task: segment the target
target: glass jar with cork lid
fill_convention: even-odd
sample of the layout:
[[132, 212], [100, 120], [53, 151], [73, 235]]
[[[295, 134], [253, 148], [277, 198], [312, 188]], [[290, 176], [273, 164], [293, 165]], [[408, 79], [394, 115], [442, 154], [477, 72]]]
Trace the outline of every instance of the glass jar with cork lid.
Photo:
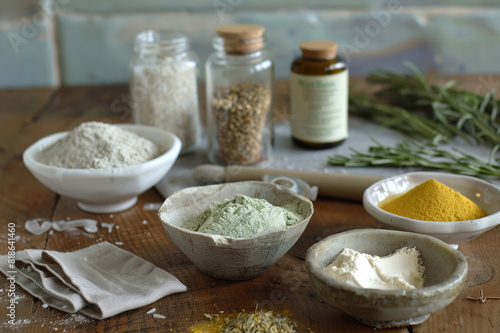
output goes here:
[[291, 66], [290, 83], [291, 127], [292, 138], [295, 143], [301, 146], [312, 149], [320, 149], [334, 147], [344, 142], [348, 135], [348, 70], [346, 64], [337, 54], [337, 43], [329, 41], [308, 41], [300, 44], [301, 56], [294, 60]]
[[209, 57], [206, 63], [206, 91], [207, 131], [209, 146], [209, 158], [212, 163], [223, 165], [263, 165], [271, 160], [272, 125], [273, 61], [265, 50], [264, 27], [257, 25], [238, 24], [218, 27], [216, 30], [218, 37], [213, 39], [214, 54]]

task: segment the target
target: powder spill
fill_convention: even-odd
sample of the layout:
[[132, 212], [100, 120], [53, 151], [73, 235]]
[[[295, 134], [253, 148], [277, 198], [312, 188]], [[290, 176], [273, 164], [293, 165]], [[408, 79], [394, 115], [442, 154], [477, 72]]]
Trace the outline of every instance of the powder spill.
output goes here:
[[218, 202], [213, 202], [204, 212], [197, 216], [186, 221], [183, 227], [190, 230], [211, 234], [237, 238], [247, 238], [266, 231], [284, 229], [288, 226], [292, 225], [301, 221], [302, 217], [295, 212], [288, 210], [286, 206], [282, 207], [275, 206], [263, 199], [253, 198], [238, 193], [234, 198]]
[[117, 167], [123, 167], [136, 164], [143, 163], [156, 157], [160, 154], [160, 150], [158, 146], [151, 141], [136, 134], [113, 125], [97, 122], [85, 122], [76, 127], [65, 136], [41, 152], [39, 158], [39, 162], [48, 165], [62, 168], [77, 169], [107, 169]]
[[[15, 328], [17, 332], [21, 332], [26, 331], [22, 328], [35, 326], [44, 327], [49, 327], [51, 331], [57, 331], [66, 332], [75, 330], [82, 331], [82, 324], [89, 328], [91, 324], [95, 322], [94, 320], [83, 315], [78, 313], [74, 313], [72, 314], [65, 314], [59, 319], [49, 319], [48, 317], [34, 318], [17, 319], [14, 323], [14, 325], [10, 324], [6, 319], [0, 325], [0, 332], [7, 332], [14, 328]], [[43, 304], [42, 307], [45, 308]]]
[[101, 227], [106, 228], [108, 229], [108, 233], [112, 233], [113, 227], [116, 225], [113, 223], [107, 223], [103, 222], [102, 224], [101, 222]]
[[40, 235], [48, 231], [52, 228], [52, 222], [50, 221], [43, 221], [45, 220], [41, 218], [37, 218], [35, 219], [26, 221], [25, 224], [25, 229], [35, 235]]
[[432, 179], [419, 185], [400, 196], [396, 197], [389, 197], [379, 204], [380, 208], [390, 213], [413, 219], [427, 221], [441, 221], [446, 222], [472, 220], [483, 217], [487, 215], [481, 208], [472, 201], [460, 193]]
[[83, 227], [85, 231], [90, 232], [92, 233], [97, 232], [97, 221], [92, 219], [78, 219], [80, 220], [66, 221], [63, 220], [59, 221], [54, 221], [52, 227], [53, 229], [57, 231], [70, 230], [79, 227]]
[[340, 254], [324, 269], [326, 273], [338, 280], [353, 286], [364, 288], [383, 289], [409, 289], [422, 288], [424, 281], [423, 276], [425, 269], [420, 263], [420, 252], [414, 248], [403, 247], [384, 257], [374, 256], [358, 252], [352, 249], [344, 248]]
[[145, 203], [143, 206], [143, 210], [149, 211], [153, 210], [155, 211], [159, 210], [162, 205], [162, 203]]
[[52, 235], [52, 229], [57, 231], [72, 230], [76, 229], [78, 227], [83, 227], [86, 232], [93, 233], [97, 232], [97, 221], [92, 219], [82, 219], [70, 221], [65, 220], [55, 221], [47, 221], [42, 218], [34, 218], [36, 219], [25, 221], [25, 229], [35, 235], [40, 235], [50, 230], [50, 234]]
[[153, 314], [153, 317], [157, 319], [166, 319], [166, 317], [162, 315], [158, 314], [154, 313], [156, 314]]

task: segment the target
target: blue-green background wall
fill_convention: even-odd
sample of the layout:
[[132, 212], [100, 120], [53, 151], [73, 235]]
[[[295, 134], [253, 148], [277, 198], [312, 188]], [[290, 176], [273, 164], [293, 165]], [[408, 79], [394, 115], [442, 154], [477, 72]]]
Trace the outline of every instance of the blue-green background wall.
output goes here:
[[402, 62], [407, 59], [418, 65], [422, 71], [449, 74], [471, 73], [478, 74], [500, 74], [500, 0], [443, 0], [439, 1], [419, 0], [344, 0], [338, 1], [316, 0], [198, 0], [175, 1], [166, 0], [0, 0], [0, 88], [15, 88], [49, 86], [124, 83], [128, 81], [128, 63], [132, 54], [132, 43], [136, 34], [145, 29], [183, 30], [190, 37], [192, 48], [198, 55], [202, 64], [212, 51], [211, 41], [216, 26], [237, 23], [261, 24], [266, 27], [267, 48], [274, 56], [276, 63], [276, 78], [287, 79], [291, 61], [298, 53], [298, 43], [312, 39], [334, 40], [340, 44], [340, 53], [348, 60], [351, 76], [361, 76], [379, 66], [394, 70], [403, 70]]

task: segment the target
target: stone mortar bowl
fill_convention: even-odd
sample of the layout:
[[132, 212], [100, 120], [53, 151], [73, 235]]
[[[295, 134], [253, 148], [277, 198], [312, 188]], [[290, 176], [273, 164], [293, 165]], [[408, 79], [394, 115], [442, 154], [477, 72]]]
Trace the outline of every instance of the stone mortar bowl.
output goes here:
[[[464, 255], [443, 241], [428, 235], [399, 231], [379, 229], [357, 229], [329, 236], [310, 247], [306, 256], [306, 266], [318, 296], [326, 302], [340, 310], [354, 317], [363, 324], [377, 328], [384, 328], [405, 326], [419, 324], [426, 320], [430, 314], [445, 307], [455, 299], [464, 285], [468, 270], [468, 266]], [[338, 280], [327, 274], [323, 269], [346, 247], [362, 253], [381, 256], [385, 256], [404, 246], [414, 247], [420, 252], [423, 266], [425, 267], [424, 278], [424, 287], [415, 289], [402, 289], [388, 290], [359, 288]]]
[[[313, 213], [313, 206], [310, 200], [289, 190], [285, 187], [269, 183], [249, 181], [187, 188], [173, 194], [165, 200], [158, 213], [165, 229], [173, 241], [201, 272], [216, 278], [228, 280], [245, 280], [259, 276], [280, 259], [294, 245], [305, 229]], [[249, 238], [235, 238], [204, 233], [184, 229], [183, 225], [185, 221], [200, 214], [213, 202], [233, 198], [237, 194], [243, 194], [251, 197], [264, 199], [276, 206], [282, 206], [286, 204], [295, 204], [303, 220], [283, 230], [273, 230], [258, 234]]]

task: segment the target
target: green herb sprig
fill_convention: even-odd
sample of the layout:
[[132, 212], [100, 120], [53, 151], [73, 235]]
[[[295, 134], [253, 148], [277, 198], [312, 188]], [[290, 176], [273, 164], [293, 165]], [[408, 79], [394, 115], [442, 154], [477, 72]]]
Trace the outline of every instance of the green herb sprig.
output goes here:
[[[498, 118], [499, 103], [492, 89], [484, 96], [467, 91], [453, 88], [457, 85], [455, 81], [448, 81], [441, 85], [431, 84], [414, 64], [407, 62], [405, 64], [413, 74], [392, 73], [386, 70], [378, 70], [369, 74], [368, 81], [374, 83], [382, 84], [383, 88], [376, 93], [377, 100], [371, 100], [373, 109], [379, 111], [381, 105], [395, 105], [409, 112], [421, 111], [425, 114], [415, 114], [411, 117], [407, 117], [399, 113], [393, 113], [394, 122], [403, 123], [418, 120], [422, 123], [426, 118], [434, 123], [433, 128], [445, 137], [431, 139], [435, 141], [448, 140], [456, 136], [460, 136], [468, 141], [472, 141], [479, 144], [487, 142], [494, 144], [500, 144], [500, 122]], [[350, 100], [350, 111], [356, 114], [360, 108], [357, 99], [353, 96]], [[423, 136], [417, 131], [408, 131], [407, 134]], [[376, 116], [370, 116], [373, 120], [379, 122]], [[386, 121], [383, 126], [391, 126]], [[365, 111], [363, 116], [369, 116]]]
[[434, 143], [447, 142], [457, 135], [455, 130], [448, 128], [448, 126], [444, 127], [432, 120], [415, 112], [412, 112], [398, 106], [389, 105], [372, 100], [365, 96], [361, 95], [355, 95], [349, 97], [349, 112], [358, 116], [369, 119], [379, 124], [384, 127], [392, 128], [406, 134], [406, 135], [428, 140]]
[[[383, 126], [395, 129], [421, 142], [404, 141], [390, 148], [375, 141], [375, 145], [369, 147], [367, 154], [351, 149], [353, 154], [349, 156], [336, 155], [328, 158], [329, 165], [352, 167], [414, 167], [444, 171], [483, 178], [500, 178], [499, 159], [494, 158], [500, 147], [500, 121], [498, 117], [499, 103], [492, 89], [484, 96], [455, 88], [456, 82], [448, 81], [441, 85], [434, 84], [428, 81], [415, 65], [405, 62], [412, 74], [393, 73], [385, 70], [379, 70], [369, 74], [368, 81], [383, 86], [372, 98], [359, 94], [351, 94], [349, 98], [349, 113], [369, 119]], [[470, 144], [480, 144], [489, 143], [494, 145], [488, 161], [483, 161], [456, 148], [448, 150], [438, 148], [439, 144], [449, 142], [458, 136]]]
[[416, 167], [434, 170], [441, 170], [459, 174], [483, 178], [500, 177], [500, 170], [499, 159], [495, 159], [496, 152], [500, 149], [500, 145], [496, 145], [491, 151], [487, 162], [465, 153], [455, 148], [448, 150], [438, 148], [438, 145], [426, 142], [422, 143], [403, 141], [392, 147], [385, 146], [373, 139], [375, 145], [369, 147], [368, 153], [363, 153], [351, 148], [353, 153], [349, 156], [335, 155], [328, 158], [328, 163], [335, 166], [358, 167]]

